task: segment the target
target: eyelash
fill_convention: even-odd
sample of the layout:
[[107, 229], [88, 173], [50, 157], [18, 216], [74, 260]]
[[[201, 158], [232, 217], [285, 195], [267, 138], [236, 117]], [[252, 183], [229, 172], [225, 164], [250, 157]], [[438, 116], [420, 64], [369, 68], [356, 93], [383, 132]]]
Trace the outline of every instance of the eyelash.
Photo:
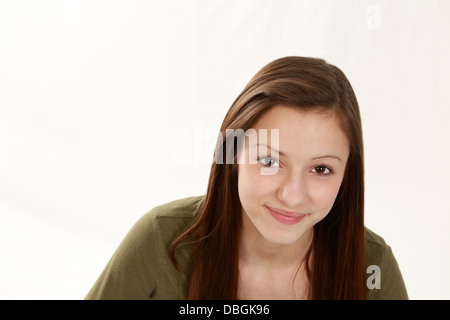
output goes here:
[[263, 166], [267, 168], [271, 168], [274, 167], [263, 163], [261, 163], [262, 158], [263, 159], [269, 159], [274, 162], [278, 162], [278, 166], [279, 164], [278, 160], [277, 160], [273, 157], [269, 156], [265, 156], [263, 157], [259, 157], [257, 158], [257, 162], [261, 164]]
[[[329, 171], [328, 173], [315, 173], [320, 176], [326, 176], [331, 175], [334, 173], [334, 169], [333, 168], [329, 166], [324, 164], [321, 164], [314, 167], [313, 166], [313, 170], [315, 170], [320, 167], [322, 167]], [[273, 157], [269, 156], [265, 156], [263, 157], [258, 157], [257, 162], [261, 164], [263, 166], [267, 168], [271, 168], [274, 166], [261, 163], [261, 160], [265, 159], [269, 159], [269, 161], [276, 162], [277, 162], [279, 167], [279, 163], [280, 162]]]
[[334, 173], [334, 170], [330, 167], [326, 165], [321, 164], [323, 165], [318, 165], [313, 168], [314, 171], [317, 168], [322, 167], [329, 171], [328, 173], [322, 173], [324, 174], [316, 173], [321, 176], [326, 176], [330, 175]]

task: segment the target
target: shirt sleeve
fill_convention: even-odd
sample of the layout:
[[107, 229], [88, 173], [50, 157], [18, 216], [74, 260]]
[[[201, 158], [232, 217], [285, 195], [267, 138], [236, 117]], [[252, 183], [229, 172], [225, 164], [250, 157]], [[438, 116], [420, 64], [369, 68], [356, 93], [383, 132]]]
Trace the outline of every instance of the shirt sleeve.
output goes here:
[[128, 233], [117, 249], [99, 277], [84, 299], [89, 300], [142, 300], [151, 298], [156, 286], [155, 280], [158, 276], [157, 263], [151, 263], [157, 259], [156, 234], [156, 226], [154, 214], [150, 211], [137, 222]]
[[369, 294], [369, 298], [376, 300], [409, 300], [405, 284], [397, 262], [389, 245], [385, 245], [382, 256], [380, 266], [380, 285], [379, 289], [371, 289]]

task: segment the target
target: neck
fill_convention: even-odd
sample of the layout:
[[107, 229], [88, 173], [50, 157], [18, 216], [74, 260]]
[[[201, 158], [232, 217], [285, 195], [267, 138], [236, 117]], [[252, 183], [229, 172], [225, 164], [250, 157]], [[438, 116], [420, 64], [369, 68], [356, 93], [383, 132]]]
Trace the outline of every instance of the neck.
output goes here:
[[313, 236], [313, 229], [311, 229], [306, 232], [295, 242], [287, 245], [274, 243], [267, 241], [254, 226], [245, 213], [242, 216], [242, 225], [239, 246], [239, 262], [245, 264], [250, 264], [255, 266], [271, 268], [289, 268], [297, 266], [302, 262], [311, 244]]

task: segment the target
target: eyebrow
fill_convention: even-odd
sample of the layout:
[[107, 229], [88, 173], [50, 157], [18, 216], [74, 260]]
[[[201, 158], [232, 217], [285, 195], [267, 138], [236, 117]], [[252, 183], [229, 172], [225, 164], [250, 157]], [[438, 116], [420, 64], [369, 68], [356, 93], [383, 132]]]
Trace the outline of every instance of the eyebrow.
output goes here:
[[338, 157], [338, 156], [330, 154], [331, 155], [325, 155], [313, 158], [312, 159], [312, 160], [316, 160], [326, 158], [332, 158], [336, 159], [340, 161], [342, 161], [341, 158]]
[[270, 145], [262, 144], [257, 144], [254, 146], [264, 146], [269, 148], [274, 151], [283, 156], [284, 156], [286, 155], [282, 152], [276, 149], [271, 147]]
[[[340, 161], [342, 161], [340, 157], [337, 156], [332, 154], [327, 154], [329, 155], [324, 155], [315, 157], [310, 160], [315, 160], [328, 158], [332, 158], [336, 159]], [[256, 146], [264, 146], [269, 148], [274, 151], [283, 156], [285, 156], [286, 155], [282, 152], [276, 149], [271, 147], [270, 145], [260, 144], [256, 144]]]

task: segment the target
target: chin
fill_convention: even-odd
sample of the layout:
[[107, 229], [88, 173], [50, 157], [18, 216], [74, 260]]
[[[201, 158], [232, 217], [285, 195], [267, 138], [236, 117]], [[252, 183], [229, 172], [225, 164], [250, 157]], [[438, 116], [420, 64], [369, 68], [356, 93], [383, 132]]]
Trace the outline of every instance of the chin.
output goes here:
[[266, 232], [262, 233], [263, 237], [269, 242], [276, 245], [280, 245], [284, 246], [293, 244], [301, 239], [303, 235], [305, 235], [309, 229], [293, 230], [287, 230], [284, 228], [279, 228], [275, 227], [270, 230], [266, 230]]

